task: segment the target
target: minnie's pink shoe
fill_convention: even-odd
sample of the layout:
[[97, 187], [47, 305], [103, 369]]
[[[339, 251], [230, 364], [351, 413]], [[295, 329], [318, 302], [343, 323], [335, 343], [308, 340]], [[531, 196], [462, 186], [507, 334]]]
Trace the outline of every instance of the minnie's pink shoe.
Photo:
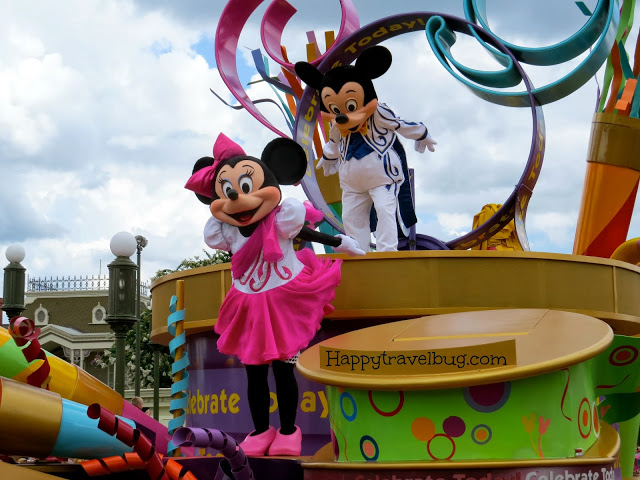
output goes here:
[[251, 432], [240, 445], [247, 456], [264, 456], [272, 443], [276, 435], [276, 429], [271, 425], [266, 431], [260, 434], [252, 436]]
[[302, 433], [300, 429], [297, 425], [295, 431], [289, 435], [284, 435], [280, 433], [280, 429], [278, 429], [274, 439], [269, 448], [268, 453], [269, 456], [299, 456], [301, 452]]

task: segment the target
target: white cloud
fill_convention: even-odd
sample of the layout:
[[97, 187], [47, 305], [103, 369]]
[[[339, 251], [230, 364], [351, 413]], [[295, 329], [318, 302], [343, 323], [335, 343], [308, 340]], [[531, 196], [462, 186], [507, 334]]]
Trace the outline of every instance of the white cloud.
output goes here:
[[[205, 247], [201, 232], [209, 210], [183, 188], [196, 159], [210, 154], [215, 137], [222, 131], [239, 142], [248, 153], [257, 156], [275, 135], [244, 111], [230, 110], [209, 92], [209, 87], [235, 105], [218, 72], [190, 48], [203, 37], [211, 37], [225, 2], [96, 0], [46, 2], [28, 1], [0, 3], [0, 176], [4, 188], [0, 190], [0, 249], [20, 241], [28, 252], [24, 264], [32, 276], [97, 274], [102, 259], [102, 273], [111, 259], [108, 242], [113, 234], [124, 229], [147, 237], [150, 243], [143, 253], [143, 278], [148, 278], [158, 269], [177, 266], [182, 259], [199, 254]], [[416, 154], [410, 141], [403, 141], [416, 177], [419, 232], [447, 241], [470, 230], [472, 218], [486, 203], [504, 203], [522, 174], [531, 141], [530, 112], [493, 105], [475, 97], [444, 70], [430, 51], [423, 31], [386, 41], [394, 56], [392, 69], [375, 83], [380, 97], [406, 119], [425, 122], [438, 142], [436, 153]], [[547, 127], [547, 148], [543, 169], [529, 208], [528, 229], [537, 249], [570, 252], [583, 182], [587, 146], [596, 88], [592, 82], [569, 97], [544, 108]], [[488, 9], [493, 25], [512, 42], [530, 44], [566, 38], [584, 21], [574, 6], [545, 0], [546, 10], [560, 9], [558, 15], [545, 14], [539, 29], [529, 27], [530, 3], [516, 13], [508, 0]], [[298, 11], [282, 37], [292, 59], [305, 58], [306, 31], [313, 29], [322, 40], [324, 28], [339, 28], [338, 1], [320, 10], [305, 0], [295, 0]], [[263, 4], [240, 37], [239, 70], [252, 70], [248, 48], [260, 48], [259, 25]], [[496, 68], [496, 64], [473, 41], [461, 35], [453, 53], [476, 68]], [[397, 12], [398, 3], [356, 0], [361, 25]], [[402, 3], [403, 11], [435, 10], [463, 15], [459, 2], [410, 0]], [[535, 85], [544, 85], [570, 66], [528, 69]], [[257, 108], [281, 130], [287, 129], [276, 106], [263, 104]], [[273, 97], [270, 88], [263, 82], [247, 88], [250, 98]], [[304, 198], [301, 187], [287, 187], [284, 194]], [[630, 235], [640, 229], [636, 214]]]
[[151, 135], [142, 136], [124, 135], [119, 135], [111, 138], [107, 140], [108, 145], [119, 146], [123, 147], [130, 150], [137, 150], [146, 147], [152, 146], [157, 143], [158, 137]]
[[40, 57], [44, 55], [46, 50], [41, 39], [26, 32], [20, 30], [15, 26], [11, 26], [8, 31], [8, 42], [11, 46], [11, 50], [16, 54], [27, 57]]
[[530, 235], [541, 234], [545, 236], [547, 241], [552, 245], [556, 246], [561, 246], [573, 241], [576, 226], [577, 210], [565, 213], [556, 212], [540, 213], [527, 216], [527, 230]]
[[469, 218], [469, 215], [465, 214], [455, 214], [457, 213], [449, 214], [442, 213], [437, 215], [437, 219], [442, 227], [450, 236], [455, 237], [463, 235], [469, 231], [469, 227], [472, 223], [473, 218]]

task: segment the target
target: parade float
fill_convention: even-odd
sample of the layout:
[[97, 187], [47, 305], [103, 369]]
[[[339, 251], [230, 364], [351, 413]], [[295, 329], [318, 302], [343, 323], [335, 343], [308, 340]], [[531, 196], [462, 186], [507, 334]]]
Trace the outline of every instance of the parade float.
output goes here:
[[[367, 49], [404, 34], [423, 35], [441, 66], [476, 95], [500, 108], [520, 107], [531, 112], [530, 148], [521, 175], [508, 199], [488, 210], [467, 234], [453, 239], [437, 239], [413, 226], [399, 238], [398, 251], [370, 252], [364, 257], [330, 253], [326, 257], [341, 260], [342, 279], [320, 331], [297, 361], [298, 423], [303, 433], [301, 456], [246, 456], [238, 445], [252, 429], [244, 368], [237, 358], [219, 353], [215, 329], [222, 304], [234, 280], [229, 265], [215, 265], [167, 275], [153, 283], [153, 342], [169, 344], [176, 361], [174, 395], [175, 422], [166, 431], [127, 415], [121, 400], [108, 393], [84, 395], [53, 390], [56, 376], [51, 375], [50, 390], [16, 385], [47, 360], [23, 357], [16, 345], [8, 356], [22, 363], [3, 373], [0, 422], [12, 431], [12, 440], [0, 448], [0, 453], [31, 455], [69, 454], [69, 444], [89, 445], [80, 431], [63, 432], [64, 412], [84, 409], [59, 398], [90, 406], [79, 423], [104, 431], [98, 446], [81, 449], [86, 458], [105, 457], [105, 449], [117, 456], [86, 464], [86, 474], [124, 476], [128, 470], [145, 467], [151, 478], [242, 478], [494, 480], [609, 480], [632, 477], [639, 423], [640, 253], [637, 239], [626, 240], [640, 176], [638, 120], [640, 100], [635, 94], [640, 60], [631, 62], [625, 48], [636, 2], [599, 0], [592, 11], [577, 1], [587, 21], [579, 31], [556, 45], [540, 48], [519, 47], [491, 33], [484, 0], [464, 0], [464, 18], [428, 11], [401, 13], [361, 26], [353, 3], [341, 0], [342, 17], [338, 34], [326, 33], [324, 54], [311, 31], [305, 60], [324, 74], [338, 66], [351, 64]], [[296, 12], [285, 0], [272, 1], [262, 16], [261, 37], [267, 60], [259, 49], [253, 52], [257, 72], [274, 88], [288, 119], [289, 134], [279, 130], [260, 112], [239, 81], [237, 63], [239, 35], [262, 0], [230, 0], [220, 18], [215, 42], [217, 70], [241, 107], [277, 136], [294, 139], [306, 153], [307, 167], [301, 185], [310, 203], [324, 215], [318, 229], [331, 233], [343, 231], [341, 191], [335, 177], [324, 177], [315, 169], [331, 127], [317, 90], [301, 83], [282, 43], [282, 32]], [[561, 100], [586, 83], [606, 63], [604, 87], [593, 122], [581, 208], [573, 255], [530, 251], [525, 229], [526, 211], [542, 169], [546, 140], [543, 105]], [[489, 72], [467, 68], [451, 52], [459, 35], [473, 36], [503, 68]], [[535, 87], [526, 74], [526, 65], [553, 66], [582, 55], [580, 62], [568, 74], [548, 85]], [[11, 392], [21, 390], [21, 398], [42, 398], [40, 412], [62, 412], [62, 420], [19, 418]], [[34, 452], [27, 447], [38, 422], [50, 422], [46, 448]], [[491, 249], [491, 239], [507, 232], [512, 249]], [[276, 390], [271, 386], [271, 424], [278, 426]], [[77, 374], [80, 392], [95, 384]], [[279, 64], [281, 73], [270, 72], [269, 61]], [[167, 463], [157, 452], [177, 455]], [[114, 448], [112, 435], [121, 440], [120, 452]], [[185, 182], [191, 171], [192, 161], [185, 165]]]

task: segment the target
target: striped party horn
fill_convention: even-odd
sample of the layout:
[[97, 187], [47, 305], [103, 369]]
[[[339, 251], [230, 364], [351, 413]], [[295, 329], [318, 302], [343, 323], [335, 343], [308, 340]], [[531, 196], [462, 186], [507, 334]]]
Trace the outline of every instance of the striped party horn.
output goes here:
[[[141, 428], [153, 439], [154, 445], [161, 454], [166, 454], [167, 443], [170, 439], [167, 427], [124, 400], [122, 396], [79, 367], [53, 355], [42, 348], [41, 351], [50, 366], [48, 389], [58, 394], [65, 399], [87, 406], [97, 402], [114, 413], [134, 421]], [[27, 379], [40, 369], [44, 361], [41, 357], [29, 362], [26, 358], [21, 348], [16, 344], [8, 330], [0, 327], [0, 376], [24, 383], [28, 383]]]
[[117, 416], [98, 404], [92, 404], [86, 411], [87, 417], [98, 420], [98, 428], [103, 432], [116, 438], [125, 445], [133, 447], [134, 453], [115, 457], [104, 458], [81, 463], [84, 469], [91, 476], [98, 476], [130, 470], [137, 470], [144, 469], [152, 480], [197, 480], [195, 476], [171, 458], [164, 464], [161, 456], [153, 446], [151, 442], [142, 432], [119, 420]]
[[[0, 441], [0, 451], [6, 454], [39, 457], [53, 456], [79, 458], [93, 458], [111, 455], [119, 455], [131, 449], [98, 429], [98, 422], [86, 416], [86, 406], [62, 398], [59, 394], [2, 377], [0, 377]], [[124, 424], [135, 424], [130, 420], [118, 416], [118, 421]]]

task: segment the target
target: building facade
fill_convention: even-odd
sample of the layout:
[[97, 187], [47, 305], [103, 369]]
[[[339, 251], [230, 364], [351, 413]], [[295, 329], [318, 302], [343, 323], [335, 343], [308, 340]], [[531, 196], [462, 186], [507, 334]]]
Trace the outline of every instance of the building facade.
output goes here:
[[[113, 388], [115, 369], [112, 364], [107, 368], [102, 368], [96, 365], [105, 350], [112, 347], [114, 340], [113, 334], [106, 320], [108, 300], [108, 276], [98, 277], [74, 277], [28, 278], [25, 299], [25, 309], [21, 315], [32, 319], [37, 327], [41, 328], [39, 340], [45, 350], [81, 368], [104, 383]], [[141, 312], [150, 306], [147, 285], [141, 285]]]

